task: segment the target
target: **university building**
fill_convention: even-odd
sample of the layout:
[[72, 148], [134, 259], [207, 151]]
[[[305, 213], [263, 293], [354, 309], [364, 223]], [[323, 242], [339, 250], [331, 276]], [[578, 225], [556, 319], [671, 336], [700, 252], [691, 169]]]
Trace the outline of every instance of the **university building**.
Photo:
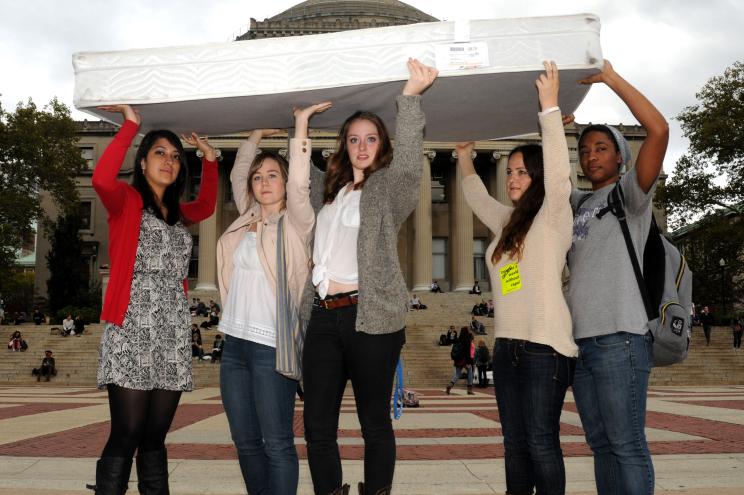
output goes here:
[[[492, 238], [490, 232], [474, 215], [466, 203], [459, 185], [460, 175], [455, 163], [453, 142], [426, 141], [421, 159], [424, 171], [418, 206], [403, 225], [398, 235], [398, 249], [401, 267], [410, 290], [428, 290], [433, 279], [446, 291], [468, 291], [478, 279], [483, 290], [489, 289], [484, 253]], [[264, 21], [250, 20], [250, 29], [237, 40], [325, 33], [345, 30], [436, 21], [433, 17], [402, 2], [391, 0], [336, 1], [330, 0], [308, 0]], [[85, 247], [83, 255], [88, 262], [91, 280], [98, 281], [109, 265], [106, 212], [91, 186], [92, 171], [98, 159], [118, 129], [108, 122], [78, 122], [79, 146], [89, 167], [76, 178], [84, 215], [84, 226], [81, 232]], [[191, 228], [194, 244], [188, 280], [192, 289], [216, 291], [216, 242], [220, 235], [239, 214], [230, 192], [229, 176], [238, 148], [245, 135], [210, 136], [210, 143], [223, 151], [219, 167], [219, 186], [216, 212], [212, 217]], [[509, 204], [506, 188], [506, 163], [509, 151], [520, 144], [539, 143], [539, 135], [527, 138], [477, 142], [475, 164], [478, 173], [493, 196], [505, 204]], [[312, 161], [322, 169], [335, 148], [335, 134], [312, 132]], [[36, 257], [36, 294], [45, 295], [48, 272], [45, 259], [50, 246], [40, 225]], [[566, 128], [574, 184], [584, 189], [589, 187], [578, 166], [577, 139], [584, 125], [572, 124]], [[201, 163], [191, 149], [188, 154], [190, 178], [186, 194], [193, 198], [198, 192]], [[618, 125], [629, 141], [635, 156], [646, 132], [639, 126]], [[262, 140], [261, 148], [286, 153], [287, 136], [278, 136]], [[133, 172], [136, 141], [125, 161], [119, 178], [129, 181]], [[47, 199], [47, 211], [55, 210]]]

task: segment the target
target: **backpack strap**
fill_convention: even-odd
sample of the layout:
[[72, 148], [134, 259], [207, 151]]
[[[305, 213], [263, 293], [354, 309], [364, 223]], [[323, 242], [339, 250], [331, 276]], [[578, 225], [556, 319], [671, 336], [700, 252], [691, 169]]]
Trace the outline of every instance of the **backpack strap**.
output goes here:
[[[618, 219], [633, 268], [635, 276], [641, 295], [647, 315], [648, 319], [652, 321], [654, 312], [651, 307], [649, 298], [646, 286], [637, 256], [632, 242], [622, 201], [622, 190], [618, 181], [608, 196], [608, 211], [612, 213]], [[603, 215], [605, 212], [599, 212]]]

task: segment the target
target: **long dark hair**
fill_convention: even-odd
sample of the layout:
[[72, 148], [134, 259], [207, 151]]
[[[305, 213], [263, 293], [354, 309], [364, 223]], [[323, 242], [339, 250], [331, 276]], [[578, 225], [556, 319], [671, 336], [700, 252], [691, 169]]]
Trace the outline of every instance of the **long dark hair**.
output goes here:
[[524, 240], [536, 215], [541, 207], [545, 196], [544, 181], [544, 171], [542, 147], [534, 143], [517, 147], [510, 152], [509, 159], [517, 153], [522, 154], [524, 164], [531, 179], [530, 185], [516, 204], [507, 224], [503, 229], [498, 243], [491, 258], [492, 263], [496, 264], [504, 254], [519, 261], [522, 255]]
[[[174, 133], [168, 130], [154, 130], [147, 133], [142, 140], [137, 151], [135, 158], [134, 174], [131, 185], [139, 192], [143, 202], [143, 209], [150, 209], [155, 216], [168, 224], [173, 225], [182, 219], [180, 208], [180, 199], [186, 186], [188, 175], [188, 166], [184, 149], [180, 140]], [[142, 161], [146, 160], [148, 152], [159, 138], [164, 138], [178, 150], [180, 167], [176, 180], [166, 188], [162, 200], [163, 205], [167, 208], [167, 218], [164, 218], [153, 191], [147, 181], [142, 168]]]
[[374, 163], [364, 170], [364, 178], [361, 182], [354, 185], [354, 189], [360, 189], [372, 173], [389, 165], [392, 160], [393, 151], [389, 134], [384, 123], [376, 114], [365, 111], [357, 111], [348, 118], [341, 127], [337, 140], [337, 151], [329, 158], [324, 188], [324, 203], [331, 203], [335, 198], [339, 190], [347, 183], [353, 181], [353, 170], [346, 146], [346, 142], [351, 124], [358, 120], [366, 120], [375, 125], [379, 136], [380, 142]]

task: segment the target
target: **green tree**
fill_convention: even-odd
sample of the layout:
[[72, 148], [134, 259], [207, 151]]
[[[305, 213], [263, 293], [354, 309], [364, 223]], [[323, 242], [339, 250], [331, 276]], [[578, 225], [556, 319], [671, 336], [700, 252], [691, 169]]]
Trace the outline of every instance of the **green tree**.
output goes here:
[[63, 215], [60, 215], [50, 229], [50, 250], [46, 257], [50, 275], [47, 285], [47, 294], [50, 314], [54, 315], [62, 308], [69, 305], [82, 307], [89, 306], [89, 280], [88, 268], [82, 256], [82, 240], [79, 233], [81, 226], [81, 218], [78, 211], [71, 211]]
[[690, 142], [688, 151], [677, 163], [672, 177], [660, 193], [661, 203], [667, 208], [671, 225], [677, 227], [685, 225], [692, 220], [719, 210], [726, 210], [744, 215], [744, 62], [738, 61], [725, 70], [723, 75], [711, 78], [696, 95], [698, 104], [687, 107], [677, 116], [685, 136]]
[[5, 280], [4, 291], [1, 295], [5, 305], [5, 321], [7, 322], [11, 320], [14, 312], [26, 311], [27, 313], [34, 305], [34, 274], [30, 272], [25, 272], [18, 268], [14, 267], [5, 274]]
[[[685, 255], [693, 274], [693, 301], [698, 304], [715, 306], [717, 316], [724, 317], [724, 311], [730, 315], [734, 303], [743, 301], [744, 295], [744, 278], [736, 275], [744, 272], [743, 239], [732, 235], [730, 222], [722, 221], [717, 214], [708, 217], [698, 222], [695, 229], [685, 241]], [[724, 266], [720, 266], [720, 260], [724, 260]], [[732, 215], [728, 214], [730, 221]]]
[[16, 250], [21, 246], [22, 239], [33, 232], [34, 223], [45, 216], [40, 203], [40, 194], [44, 191], [48, 192], [61, 211], [68, 211], [78, 203], [78, 196], [75, 184], [75, 177], [85, 164], [78, 147], [75, 124], [70, 115], [69, 109], [55, 98], [40, 111], [30, 98], [27, 103], [19, 103], [12, 113], [0, 107], [0, 293], [7, 284], [14, 263]]
[[[711, 78], [696, 95], [698, 103], [687, 107], [677, 116], [684, 134], [690, 141], [688, 152], [678, 160], [671, 178], [659, 192], [658, 200], [668, 211], [670, 224], [674, 229], [695, 223], [685, 242], [688, 246], [687, 255], [690, 266], [694, 273], [693, 290], [693, 301], [704, 304], [717, 304], [720, 312], [725, 302], [728, 310], [734, 301], [741, 302], [744, 294], [744, 63], [739, 61], [726, 69], [722, 75]], [[721, 268], [719, 262], [723, 258], [727, 267]]]

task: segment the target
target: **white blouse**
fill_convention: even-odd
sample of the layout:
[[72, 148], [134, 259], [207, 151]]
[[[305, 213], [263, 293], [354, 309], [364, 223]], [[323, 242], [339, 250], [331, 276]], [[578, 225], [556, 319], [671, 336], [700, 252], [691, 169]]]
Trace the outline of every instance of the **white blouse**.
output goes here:
[[247, 232], [233, 255], [234, 270], [224, 308], [223, 316], [219, 324], [219, 330], [228, 335], [272, 347], [276, 347], [276, 299], [275, 294], [268, 281], [258, 255], [256, 232]]
[[322, 299], [327, 295], [330, 280], [343, 284], [354, 284], [358, 282], [357, 241], [360, 224], [360, 215], [359, 210], [361, 190], [348, 190], [348, 184], [340, 189], [333, 202], [324, 206], [317, 215], [313, 257], [314, 266], [312, 274], [312, 282], [317, 287], [317, 291]]

